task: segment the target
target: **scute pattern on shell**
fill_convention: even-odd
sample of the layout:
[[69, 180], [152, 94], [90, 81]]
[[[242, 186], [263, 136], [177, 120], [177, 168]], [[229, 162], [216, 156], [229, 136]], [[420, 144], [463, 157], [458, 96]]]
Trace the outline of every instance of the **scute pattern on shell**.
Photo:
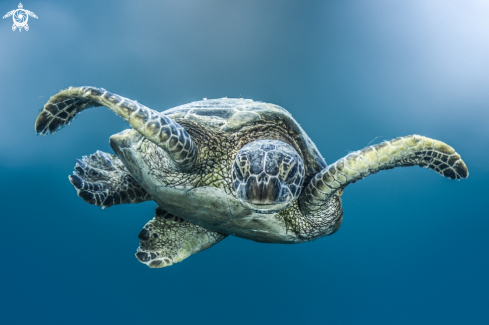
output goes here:
[[[244, 130], [262, 124], [275, 125], [279, 128], [284, 129], [293, 140], [299, 153], [304, 161], [306, 168], [306, 175], [313, 175], [326, 167], [326, 163], [313, 142], [287, 110], [277, 105], [248, 99], [221, 98], [219, 99], [205, 100], [193, 102], [170, 109], [163, 112], [166, 115], [182, 124], [182, 120], [194, 121], [210, 129], [224, 133], [239, 133]], [[256, 141], [259, 137], [253, 139]]]
[[[78, 113], [90, 107], [105, 106], [127, 121], [132, 128], [111, 136], [110, 143], [118, 157], [99, 152], [79, 161], [70, 179], [81, 197], [91, 204], [106, 206], [123, 203], [135, 203], [150, 199], [158, 202], [155, 218], [146, 225], [139, 235], [141, 244], [136, 255], [139, 260], [151, 267], [163, 267], [179, 261], [218, 242], [228, 234], [260, 242], [279, 243], [299, 243], [334, 233], [341, 225], [343, 214], [340, 197], [346, 186], [380, 170], [417, 165], [431, 169], [450, 179], [459, 179], [468, 177], [467, 167], [455, 150], [443, 142], [416, 135], [399, 138], [369, 147], [350, 154], [328, 167], [314, 144], [288, 112], [279, 106], [245, 99], [231, 99], [225, 98], [193, 102], [160, 113], [134, 101], [95, 87], [70, 87], [51, 97], [39, 114], [34, 127], [39, 134], [53, 133], [71, 121]], [[232, 167], [239, 151], [249, 144], [261, 145], [261, 140], [289, 144], [303, 161], [305, 171], [291, 188], [291, 193], [296, 194], [302, 189], [298, 199], [285, 207], [268, 214], [248, 208], [236, 194], [233, 184], [240, 177], [231, 176]], [[259, 167], [252, 174], [257, 177], [277, 173], [278, 164], [269, 166], [266, 173], [258, 173]], [[259, 190], [253, 199], [260, 202], [266, 190]], [[264, 203], [277, 202], [270, 194]], [[282, 171], [289, 170], [284, 164]], [[269, 149], [259, 147], [264, 152]]]

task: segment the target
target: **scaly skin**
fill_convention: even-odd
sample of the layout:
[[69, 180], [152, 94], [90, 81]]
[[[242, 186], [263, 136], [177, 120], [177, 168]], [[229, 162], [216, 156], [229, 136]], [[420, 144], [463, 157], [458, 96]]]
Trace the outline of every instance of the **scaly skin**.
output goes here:
[[[85, 159], [78, 163], [71, 181], [87, 202], [104, 206], [154, 199], [160, 207], [155, 217], [140, 234], [141, 244], [137, 254], [138, 259], [151, 267], [167, 266], [216, 243], [229, 234], [259, 242], [282, 243], [300, 243], [334, 233], [341, 225], [343, 214], [340, 196], [347, 185], [383, 169], [417, 165], [432, 169], [446, 177], [459, 179], [468, 177], [467, 168], [454, 149], [439, 141], [416, 135], [396, 139], [352, 153], [327, 167], [313, 143], [286, 111], [269, 104], [237, 99], [220, 99], [190, 103], [174, 110], [159, 113], [135, 102], [96, 88], [82, 87], [64, 90], [51, 98], [40, 113], [36, 122], [36, 131], [41, 134], [52, 133], [70, 122], [76, 114], [89, 107], [106, 106], [126, 120], [136, 130], [127, 130], [112, 136], [110, 143], [125, 168], [114, 168], [99, 154], [93, 159]], [[233, 188], [232, 167], [241, 148], [256, 140], [274, 140], [283, 142], [294, 148], [304, 161], [305, 173], [301, 194], [290, 206], [277, 213], [264, 214], [245, 207]], [[139, 189], [141, 193], [132, 194], [133, 189]], [[112, 157], [112, 163], [119, 161]], [[193, 111], [197, 107], [201, 111]]]
[[379, 171], [396, 167], [402, 167], [418, 165], [435, 171], [441, 175], [451, 179], [468, 178], [468, 170], [464, 162], [452, 147], [440, 141], [417, 135], [401, 137], [354, 152], [339, 160], [326, 168], [315, 176], [304, 190], [299, 200], [302, 213], [307, 216], [312, 216], [321, 212], [328, 201], [336, 195], [341, 195], [343, 189], [349, 184], [355, 182]]
[[225, 238], [227, 235], [211, 231], [207, 229], [191, 223], [181, 218], [175, 216], [169, 213], [160, 207], [157, 206], [154, 219], [148, 222], [139, 234], [140, 246], [137, 251], [136, 256], [138, 260], [152, 268], [159, 268], [168, 266], [181, 261], [191, 255], [208, 248]]
[[153, 199], [136, 181], [127, 170], [120, 159], [113, 155], [98, 151], [90, 156], [84, 156], [81, 160], [77, 159], [74, 174], [69, 176], [70, 181], [77, 191], [78, 196], [88, 203], [106, 208], [118, 204], [139, 203]]
[[184, 128], [170, 118], [137, 102], [95, 87], [70, 87], [51, 97], [39, 114], [35, 124], [35, 130], [39, 134], [53, 133], [64, 126], [69, 124], [77, 114], [86, 109], [92, 107], [105, 106], [127, 121], [131, 126], [148, 139], [166, 151], [172, 159], [177, 169], [188, 169], [192, 167], [196, 158], [196, 150], [192, 140]]

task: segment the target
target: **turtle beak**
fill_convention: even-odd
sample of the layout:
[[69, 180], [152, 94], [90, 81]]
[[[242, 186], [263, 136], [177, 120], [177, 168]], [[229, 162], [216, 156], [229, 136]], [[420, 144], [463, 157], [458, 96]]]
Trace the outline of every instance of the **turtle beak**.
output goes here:
[[272, 204], [277, 203], [282, 186], [280, 182], [277, 178], [269, 178], [265, 173], [261, 173], [261, 174], [255, 177], [253, 176], [248, 179], [244, 188], [245, 190], [244, 192], [245, 200], [255, 205], [268, 205]]

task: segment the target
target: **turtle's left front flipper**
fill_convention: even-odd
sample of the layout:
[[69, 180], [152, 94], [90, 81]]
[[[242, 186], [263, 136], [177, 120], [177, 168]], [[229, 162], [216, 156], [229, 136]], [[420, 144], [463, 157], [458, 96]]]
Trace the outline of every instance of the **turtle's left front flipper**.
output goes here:
[[91, 87], [70, 87], [52, 96], [39, 113], [35, 123], [35, 129], [37, 133], [42, 135], [52, 133], [69, 124], [77, 114], [91, 107], [105, 106], [124, 119], [136, 130], [142, 135], [166, 151], [178, 169], [191, 169], [197, 157], [197, 150], [189, 134], [180, 124], [163, 114], [149, 108], [137, 102], [99, 88]]
[[342, 190], [349, 184], [355, 182], [379, 171], [392, 168], [418, 165], [435, 171], [443, 176], [452, 179], [467, 178], [469, 173], [465, 163], [452, 147], [440, 141], [417, 135], [401, 137], [351, 153], [318, 173], [310, 182], [300, 197], [300, 205], [302, 212], [306, 215], [310, 215], [322, 209], [326, 202], [334, 195], [340, 195]]
[[189, 222], [181, 218], [175, 216], [167, 212], [160, 207], [157, 207], [154, 219], [147, 223], [138, 236], [140, 239], [140, 246], [137, 251], [136, 256], [138, 260], [152, 268], [159, 268], [172, 265], [183, 260], [191, 255], [208, 248], [225, 238], [227, 235], [209, 230]]

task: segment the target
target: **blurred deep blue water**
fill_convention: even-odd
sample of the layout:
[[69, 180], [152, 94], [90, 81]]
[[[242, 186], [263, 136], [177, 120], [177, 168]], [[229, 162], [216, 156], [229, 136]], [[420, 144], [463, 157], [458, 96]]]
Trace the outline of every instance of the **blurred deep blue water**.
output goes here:
[[[40, 19], [29, 18], [30, 31], [11, 32], [12, 18], [0, 20], [0, 247], [0, 323], [5, 324], [127, 324], [144, 323], [179, 324], [286, 324], [309, 323], [355, 324], [489, 324], [489, 237], [488, 162], [489, 136], [489, 3], [480, 0], [338, 1], [123, 1], [24, 1], [24, 8], [34, 12]], [[68, 180], [76, 159], [99, 150], [111, 152], [107, 137], [127, 127], [126, 122], [100, 107], [83, 113], [73, 124], [52, 136], [35, 136], [33, 125], [39, 109], [60, 89], [83, 85], [99, 86], [160, 111], [201, 98], [242, 97], [279, 104], [290, 111], [316, 144], [328, 163], [368, 144], [416, 133], [441, 140], [453, 146], [468, 165], [471, 177], [460, 182], [447, 180], [431, 171], [415, 167], [384, 171], [348, 187], [343, 195], [344, 221], [341, 230], [332, 236], [299, 245], [267, 245], [232, 237], [171, 267], [152, 271], [134, 258], [140, 229], [153, 217], [155, 203], [112, 207], [103, 211], [80, 200]], [[0, 10], [4, 13], [17, 8], [17, 1], [1, 1]]]

